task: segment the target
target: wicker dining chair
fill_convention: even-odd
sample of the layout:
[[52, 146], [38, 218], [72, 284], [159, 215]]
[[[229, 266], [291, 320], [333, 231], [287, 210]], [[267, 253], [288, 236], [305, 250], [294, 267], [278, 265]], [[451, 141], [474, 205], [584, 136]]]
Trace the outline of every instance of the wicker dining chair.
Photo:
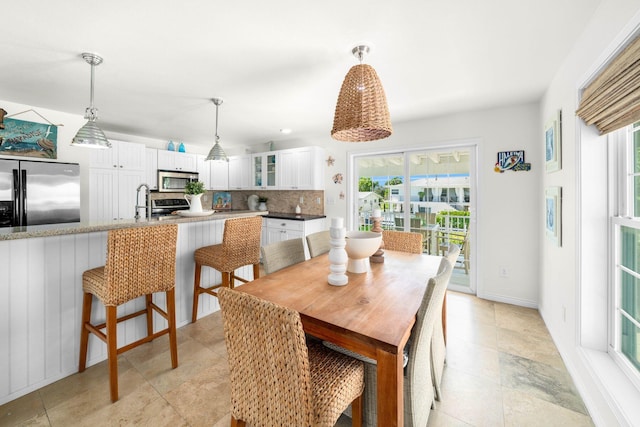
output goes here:
[[[236, 275], [234, 271], [242, 266], [253, 265], [253, 279], [259, 278], [260, 246], [262, 219], [261, 215], [241, 218], [232, 218], [225, 221], [222, 243], [203, 247], [196, 250], [194, 254], [195, 265], [192, 322], [195, 323], [197, 319], [199, 296], [204, 293], [217, 297], [216, 289], [221, 287], [234, 288], [235, 279], [246, 284], [249, 280]], [[221, 271], [222, 283], [206, 287], [200, 285], [202, 265]]]
[[[442, 305], [442, 314], [436, 321], [433, 334], [431, 350], [432, 354], [431, 360], [432, 362], [432, 369], [433, 381], [435, 392], [435, 400], [441, 400], [441, 382], [446, 360], [446, 339], [447, 335], [446, 309], [447, 295], [445, 286], [445, 292]], [[452, 270], [460, 253], [460, 247], [454, 243], [450, 244], [445, 259], [450, 263]], [[441, 263], [440, 269], [443, 268]]]
[[[84, 372], [86, 365], [89, 333], [92, 333], [107, 344], [108, 362], [110, 382], [110, 394], [112, 402], [118, 401], [118, 374], [117, 355], [165, 334], [169, 334], [169, 340], [172, 368], [176, 368], [178, 364], [175, 311], [175, 285], [176, 247], [178, 228], [177, 224], [162, 225], [111, 230], [108, 234], [106, 265], [86, 271], [82, 274], [83, 288], [83, 302], [80, 345], [79, 372]], [[116, 332], [118, 322], [131, 319], [146, 314], [147, 336], [118, 349]], [[144, 294], [146, 303], [145, 308], [134, 313], [117, 318], [117, 307]], [[91, 324], [91, 310], [93, 295], [104, 304], [106, 312], [106, 322], [99, 324]], [[167, 320], [168, 327], [153, 333], [153, 310], [158, 313]], [[157, 306], [152, 299], [152, 294], [157, 292], [166, 292], [166, 311]]]
[[393, 250], [418, 254], [423, 253], [422, 238], [423, 238], [422, 234], [413, 232], [408, 232], [389, 230], [383, 230], [383, 236], [382, 238], [385, 250]]
[[[431, 345], [434, 328], [438, 317], [440, 317], [442, 301], [452, 272], [452, 268], [448, 261], [443, 259], [436, 275], [428, 280], [427, 286], [420, 306], [416, 315], [416, 320], [405, 348], [406, 362], [404, 373], [404, 425], [426, 427], [435, 398], [433, 383], [431, 356]], [[363, 401], [365, 426], [377, 426], [377, 368], [376, 361], [338, 346], [325, 340], [324, 345], [332, 349], [354, 357], [365, 362], [365, 388]]]
[[362, 362], [329, 349], [316, 342], [307, 345], [299, 313], [295, 311], [236, 290], [221, 288], [218, 292], [228, 356], [231, 388], [231, 426], [269, 427], [274, 426], [334, 426], [340, 415], [350, 403], [354, 409], [353, 426], [362, 426], [362, 394], [364, 386]]
[[307, 235], [306, 237], [307, 245], [309, 249], [309, 253], [311, 258], [321, 255], [330, 251], [331, 248], [330, 243], [330, 234], [328, 230], [325, 230]]
[[266, 274], [270, 274], [289, 266], [305, 261], [304, 242], [302, 238], [296, 238], [272, 243], [261, 247], [262, 263]]

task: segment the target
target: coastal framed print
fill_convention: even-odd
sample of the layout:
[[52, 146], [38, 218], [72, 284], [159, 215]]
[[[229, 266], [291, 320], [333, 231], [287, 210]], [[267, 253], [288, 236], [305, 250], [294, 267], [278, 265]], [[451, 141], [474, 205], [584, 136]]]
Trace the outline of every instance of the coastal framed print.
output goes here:
[[561, 222], [562, 218], [561, 213], [561, 203], [562, 187], [548, 187], [545, 191], [545, 231], [546, 235], [550, 240], [553, 243], [557, 246], [561, 247]]
[[52, 159], [57, 159], [57, 125], [45, 124], [9, 118], [4, 118], [4, 127], [0, 132], [0, 155], [25, 156]]
[[561, 110], [558, 110], [551, 119], [547, 121], [544, 129], [545, 143], [545, 164], [546, 172], [552, 172], [561, 170], [562, 138], [561, 135], [561, 117], [562, 115]]

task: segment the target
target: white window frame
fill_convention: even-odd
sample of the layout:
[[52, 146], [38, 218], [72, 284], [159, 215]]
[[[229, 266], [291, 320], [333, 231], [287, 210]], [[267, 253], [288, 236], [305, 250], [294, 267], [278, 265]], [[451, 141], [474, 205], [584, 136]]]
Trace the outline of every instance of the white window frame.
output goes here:
[[[620, 227], [627, 227], [640, 230], [640, 213], [636, 213], [637, 217], [633, 216], [634, 185], [633, 179], [640, 174], [633, 172], [634, 153], [633, 148], [633, 132], [640, 132], [640, 126], [629, 126], [609, 135], [608, 140], [612, 147], [615, 166], [611, 168], [610, 179], [613, 189], [613, 198], [610, 213], [610, 264], [609, 270], [611, 274], [610, 281], [611, 285], [609, 295], [609, 354], [615, 362], [639, 390], [640, 388], [640, 371], [627, 358], [621, 351], [621, 324], [620, 320], [621, 292], [620, 270], [623, 270], [640, 279], [640, 272], [632, 271], [621, 265], [620, 240]], [[636, 326], [640, 327], [640, 323], [634, 319], [630, 319]]]

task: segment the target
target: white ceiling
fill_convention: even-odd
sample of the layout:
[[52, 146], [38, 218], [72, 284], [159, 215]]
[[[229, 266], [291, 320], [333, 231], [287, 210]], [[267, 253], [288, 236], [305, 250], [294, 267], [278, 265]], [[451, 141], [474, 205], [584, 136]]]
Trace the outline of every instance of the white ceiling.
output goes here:
[[[108, 131], [211, 146], [215, 127], [215, 108], [210, 98], [221, 97], [225, 100], [220, 108], [219, 131], [223, 147], [324, 136], [329, 137], [337, 95], [347, 70], [357, 63], [350, 48], [365, 41], [373, 50], [365, 60], [377, 70], [386, 92], [393, 123], [452, 112], [538, 100], [601, 0], [334, 0], [272, 0], [268, 1], [172, 0], [21, 0], [3, 3], [0, 43], [0, 99], [82, 115], [89, 104], [90, 67], [79, 54], [92, 51], [104, 57], [104, 63], [96, 68], [95, 103], [99, 110], [99, 126]], [[278, 133], [284, 127], [294, 129], [289, 136]]]

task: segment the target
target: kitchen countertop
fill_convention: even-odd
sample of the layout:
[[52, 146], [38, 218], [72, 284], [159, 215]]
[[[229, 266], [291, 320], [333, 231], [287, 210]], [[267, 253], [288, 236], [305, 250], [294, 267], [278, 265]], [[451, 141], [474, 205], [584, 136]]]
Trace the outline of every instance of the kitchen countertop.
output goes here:
[[255, 216], [259, 215], [263, 216], [268, 214], [268, 211], [261, 211], [240, 210], [236, 211], [220, 211], [208, 216], [196, 217], [184, 217], [176, 215], [160, 219], [152, 218], [151, 220], [143, 219], [137, 220], [133, 219], [123, 220], [101, 221], [85, 221], [74, 223], [70, 223], [39, 225], [23, 227], [0, 228], [0, 241], [53, 236], [85, 233], [105, 231], [116, 229], [137, 227], [144, 226], [151, 226], [168, 223], [181, 223], [218, 220], [237, 217]]
[[310, 215], [290, 213], [285, 213], [269, 212], [263, 217], [268, 218], [272, 218], [292, 220], [297, 220], [302, 221], [313, 220], [317, 219], [326, 218], [326, 215]]

